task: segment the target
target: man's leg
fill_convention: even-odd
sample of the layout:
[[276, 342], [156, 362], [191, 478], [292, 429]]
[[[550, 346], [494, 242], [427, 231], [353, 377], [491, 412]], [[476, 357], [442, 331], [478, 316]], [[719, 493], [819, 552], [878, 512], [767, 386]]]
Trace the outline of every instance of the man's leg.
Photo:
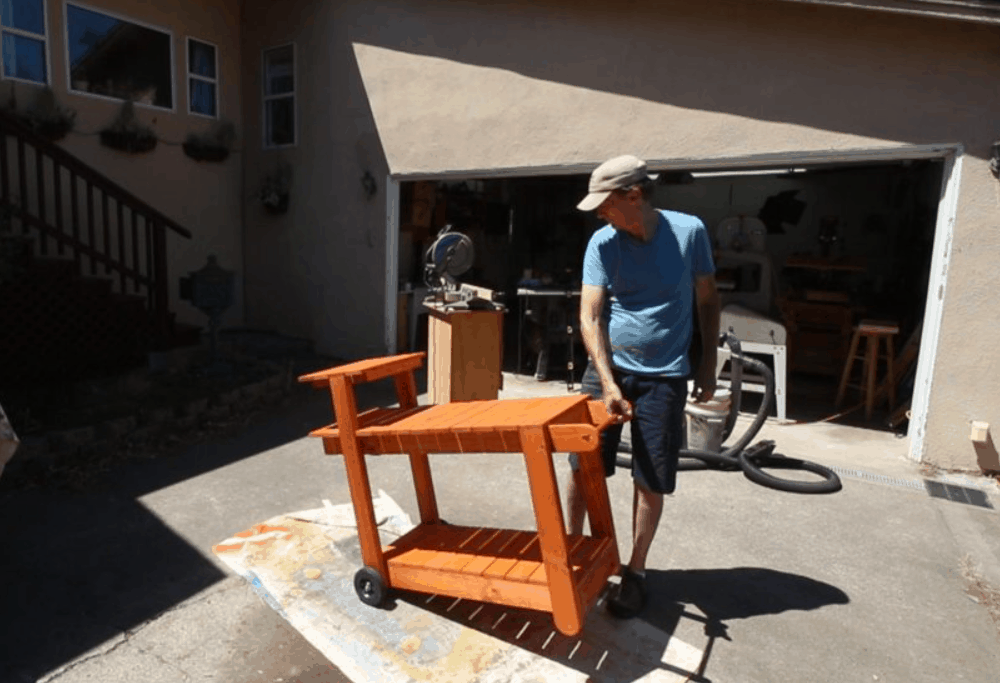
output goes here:
[[623, 618], [631, 618], [641, 613], [646, 601], [645, 579], [644, 574], [649, 550], [662, 514], [664, 494], [674, 492], [677, 460], [683, 423], [683, 408], [686, 397], [686, 384], [681, 380], [653, 380], [630, 377], [622, 387], [626, 397], [634, 401], [633, 433], [633, 547], [629, 562], [618, 589], [608, 600], [608, 609], [613, 615]]
[[645, 571], [646, 559], [658, 526], [662, 514], [664, 495], [652, 491], [646, 488], [634, 479], [633, 515], [633, 548], [628, 565], [631, 570], [641, 573]]

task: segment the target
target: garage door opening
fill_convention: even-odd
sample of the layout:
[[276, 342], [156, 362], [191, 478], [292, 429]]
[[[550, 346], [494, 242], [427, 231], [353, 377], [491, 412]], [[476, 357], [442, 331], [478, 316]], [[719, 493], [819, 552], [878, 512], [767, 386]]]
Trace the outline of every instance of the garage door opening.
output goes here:
[[[661, 174], [653, 204], [701, 217], [712, 238], [723, 305], [736, 305], [779, 323], [787, 331], [786, 419], [806, 421], [829, 419], [874, 429], [906, 431], [911, 400], [920, 399], [917, 376], [940, 209], [951, 162], [941, 157], [828, 163], [785, 163], [781, 167], [689, 169], [673, 168]], [[578, 383], [587, 359], [575, 325], [578, 314], [578, 297], [519, 297], [518, 291], [546, 289], [579, 290], [583, 252], [590, 235], [602, 223], [574, 207], [586, 191], [587, 173], [533, 177], [433, 179], [400, 183], [398, 250], [399, 290], [421, 287], [422, 255], [444, 225], [471, 236], [476, 249], [475, 264], [461, 281], [503, 292], [508, 308], [504, 326], [504, 370], [561, 381], [571, 372]], [[864, 319], [891, 321], [899, 328], [894, 336], [896, 401], [891, 410], [884, 399], [869, 420], [858, 408], [861, 394], [849, 387], [842, 405], [835, 406], [839, 382], [847, 357], [854, 325]], [[426, 325], [409, 325], [404, 306], [400, 306], [398, 348], [426, 348]], [[757, 397], [748, 393], [745, 410], [755, 410]], [[538, 367], [543, 347], [547, 354], [547, 368]], [[879, 384], [887, 379], [884, 363], [879, 366]], [[763, 361], [773, 363], [773, 356], [761, 355]]]

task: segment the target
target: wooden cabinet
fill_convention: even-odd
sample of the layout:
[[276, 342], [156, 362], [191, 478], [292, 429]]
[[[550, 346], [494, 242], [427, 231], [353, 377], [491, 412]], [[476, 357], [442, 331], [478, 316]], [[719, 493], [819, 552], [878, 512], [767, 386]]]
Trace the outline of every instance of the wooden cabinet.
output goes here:
[[836, 376], [840, 373], [848, 351], [852, 332], [854, 310], [852, 306], [842, 303], [823, 303], [804, 301], [785, 300], [780, 303], [789, 337], [788, 344], [789, 353], [788, 360], [789, 371], [795, 371]]
[[430, 401], [435, 404], [472, 400], [490, 400], [498, 398], [502, 377], [502, 333], [503, 311], [446, 310], [441, 304], [426, 304], [429, 313], [428, 350], [428, 390]]

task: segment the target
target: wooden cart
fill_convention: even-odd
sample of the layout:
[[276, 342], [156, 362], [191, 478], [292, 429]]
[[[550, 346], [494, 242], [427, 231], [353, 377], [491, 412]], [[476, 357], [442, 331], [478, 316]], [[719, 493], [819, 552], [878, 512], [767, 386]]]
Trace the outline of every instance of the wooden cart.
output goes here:
[[[322, 438], [325, 454], [344, 454], [364, 565], [355, 576], [355, 587], [363, 603], [379, 606], [390, 587], [551, 612], [556, 629], [569, 636], [580, 632], [587, 610], [595, 603], [610, 576], [619, 572], [619, 556], [600, 455], [600, 432], [614, 421], [600, 401], [589, 401], [585, 395], [545, 398], [469, 401], [419, 407], [413, 371], [421, 366], [424, 352], [361, 361], [301, 376], [299, 381], [330, 389], [338, 423], [312, 431], [310, 435]], [[440, 520], [427, 454], [485, 452], [523, 452], [537, 524], [537, 532], [450, 525]], [[384, 548], [379, 540], [364, 454], [408, 454], [415, 484], [421, 524]], [[567, 535], [552, 458], [553, 452], [580, 452], [580, 482], [587, 505], [592, 535]], [[399, 408], [374, 408], [358, 414], [354, 386], [386, 378], [394, 379]]]

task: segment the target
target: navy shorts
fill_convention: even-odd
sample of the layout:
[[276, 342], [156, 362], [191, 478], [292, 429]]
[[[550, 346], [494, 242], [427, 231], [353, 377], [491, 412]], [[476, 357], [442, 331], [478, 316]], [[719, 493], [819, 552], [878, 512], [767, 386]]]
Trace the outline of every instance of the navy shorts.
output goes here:
[[[685, 432], [684, 410], [687, 396], [687, 378], [643, 376], [614, 369], [615, 380], [625, 397], [633, 406], [633, 416], [630, 422], [632, 442], [632, 476], [639, 484], [654, 492], [668, 494], [675, 490], [679, 451], [684, 446]], [[618, 447], [624, 424], [613, 424], [602, 433], [602, 460], [606, 477], [614, 474]], [[589, 362], [581, 381], [581, 391], [596, 399], [601, 399], [603, 393], [598, 374]], [[578, 470], [578, 455], [570, 454], [570, 463], [573, 470]]]

